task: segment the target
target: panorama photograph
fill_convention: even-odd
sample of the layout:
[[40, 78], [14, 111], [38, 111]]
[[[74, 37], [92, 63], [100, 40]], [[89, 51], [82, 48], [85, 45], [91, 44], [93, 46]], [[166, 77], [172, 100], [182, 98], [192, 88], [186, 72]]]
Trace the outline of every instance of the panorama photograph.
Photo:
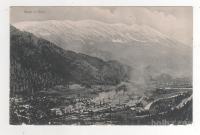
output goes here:
[[192, 83], [193, 73], [192, 69], [193, 53], [193, 12], [192, 7], [187, 7], [175, 6], [171, 7], [147, 6], [140, 7], [134, 6], [108, 6], [102, 7], [88, 6], [12, 6], [10, 9], [10, 78], [9, 119], [10, 125], [121, 125], [183, 125], [192, 124], [193, 118], [192, 98], [193, 88]]

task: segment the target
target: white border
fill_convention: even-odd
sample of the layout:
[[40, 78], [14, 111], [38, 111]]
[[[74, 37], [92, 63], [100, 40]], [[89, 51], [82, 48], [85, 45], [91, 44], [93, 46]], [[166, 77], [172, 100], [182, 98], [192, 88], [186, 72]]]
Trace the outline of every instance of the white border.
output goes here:
[[[26, 0], [10, 1], [12, 2], [6, 1], [0, 1], [0, 51], [0, 91], [1, 89], [0, 98], [0, 134], [5, 135], [7, 134], [12, 135], [42, 135], [49, 134], [47, 135], [61, 134], [65, 134], [69, 135], [74, 134], [88, 135], [90, 134], [94, 135], [99, 135], [110, 134], [108, 135], [117, 134], [126, 134], [128, 135], [137, 134], [170, 135], [176, 134], [187, 135], [191, 135], [200, 133], [200, 72], [200, 63], [199, 61], [200, 55], [200, 1], [198, 0], [134, 0], [98, 0], [52, 0]], [[9, 6], [193, 6], [193, 35], [194, 39], [193, 46], [193, 52], [194, 56], [193, 63], [193, 78], [194, 88], [193, 92], [194, 106], [193, 111], [194, 117], [192, 125], [182, 126], [172, 126], [174, 125], [166, 126], [12, 126], [8, 124], [9, 112], [8, 108], [9, 88]]]

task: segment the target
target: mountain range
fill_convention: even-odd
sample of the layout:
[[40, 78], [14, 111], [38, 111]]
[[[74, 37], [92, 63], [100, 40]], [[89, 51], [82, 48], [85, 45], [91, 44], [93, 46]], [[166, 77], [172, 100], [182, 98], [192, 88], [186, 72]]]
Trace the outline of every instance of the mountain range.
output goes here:
[[134, 24], [130, 25], [124, 24], [114, 24], [106, 23], [98, 21], [90, 20], [75, 21], [65, 20], [49, 20], [45, 21], [39, 21], [19, 22], [12, 25], [23, 31], [31, 32], [36, 36], [47, 40], [66, 50], [71, 50], [76, 52], [99, 58], [107, 61], [112, 60], [116, 60], [131, 67], [133, 69], [130, 75], [132, 81], [140, 83], [145, 83], [149, 78], [157, 76], [161, 74], [168, 74], [174, 77], [187, 77], [192, 78], [192, 45], [186, 45], [178, 41], [171, 37], [165, 35], [151, 27], [150, 26]]

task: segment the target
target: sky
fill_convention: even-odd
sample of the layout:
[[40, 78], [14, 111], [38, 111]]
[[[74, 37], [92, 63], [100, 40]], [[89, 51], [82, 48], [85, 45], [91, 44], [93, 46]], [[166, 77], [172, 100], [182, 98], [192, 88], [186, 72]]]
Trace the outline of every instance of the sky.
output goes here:
[[168, 36], [173, 38], [183, 43], [188, 45], [192, 45], [193, 35], [193, 18], [192, 7], [42, 7], [11, 7], [10, 14], [10, 20], [11, 24], [23, 21], [35, 21], [58, 20], [71, 20], [75, 21], [84, 20], [92, 20], [101, 21], [107, 23], [123, 23], [129, 25], [136, 24], [149, 26]]

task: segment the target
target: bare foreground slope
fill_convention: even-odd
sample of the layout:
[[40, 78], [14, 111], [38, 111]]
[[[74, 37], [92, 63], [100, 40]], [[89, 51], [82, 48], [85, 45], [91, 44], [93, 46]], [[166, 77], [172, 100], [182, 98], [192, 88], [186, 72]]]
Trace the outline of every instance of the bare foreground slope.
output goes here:
[[[182, 67], [187, 63], [190, 58], [190, 54], [184, 54], [187, 49], [179, 53], [171, 52], [170, 57], [167, 52], [157, 53], [166, 48], [170, 53], [170, 46], [165, 47], [157, 51], [155, 45], [143, 48], [139, 47], [134, 47], [137, 51], [141, 50], [146, 52], [156, 49], [157, 59], [161, 58], [162, 64], [155, 62], [154, 64], [144, 66], [144, 76], [141, 77], [141, 74], [136, 74], [140, 68], [140, 60], [144, 63], [148, 56], [156, 57], [156, 55], [151, 53], [143, 57], [137, 58], [142, 54], [131, 55], [131, 65], [127, 60], [128, 57], [124, 58], [109, 59], [92, 54], [71, 49], [61, 48], [51, 42], [27, 32], [21, 31], [11, 25], [10, 66], [10, 124], [24, 124], [45, 125], [49, 124], [56, 125], [64, 124], [69, 125], [73, 124], [80, 125], [103, 125], [107, 124], [126, 125], [160, 125], [177, 124], [179, 125], [192, 123], [192, 84], [190, 70], [190, 66]], [[105, 52], [100, 54], [110, 54], [106, 50], [111, 51], [112, 49], [107, 48], [103, 51], [98, 48], [93, 48], [95, 53], [99, 52]], [[165, 62], [169, 62], [172, 65], [163, 72], [156, 72], [165, 67]], [[167, 72], [174, 70], [180, 73], [174, 76]], [[113, 53], [119, 52], [118, 47], [113, 49]], [[136, 82], [140, 77], [143, 81]], [[160, 68], [155, 68], [156, 64]], [[121, 48], [122, 43], [118, 44]], [[180, 74], [182, 72], [188, 75]], [[180, 60], [178, 64], [175, 62]]]

